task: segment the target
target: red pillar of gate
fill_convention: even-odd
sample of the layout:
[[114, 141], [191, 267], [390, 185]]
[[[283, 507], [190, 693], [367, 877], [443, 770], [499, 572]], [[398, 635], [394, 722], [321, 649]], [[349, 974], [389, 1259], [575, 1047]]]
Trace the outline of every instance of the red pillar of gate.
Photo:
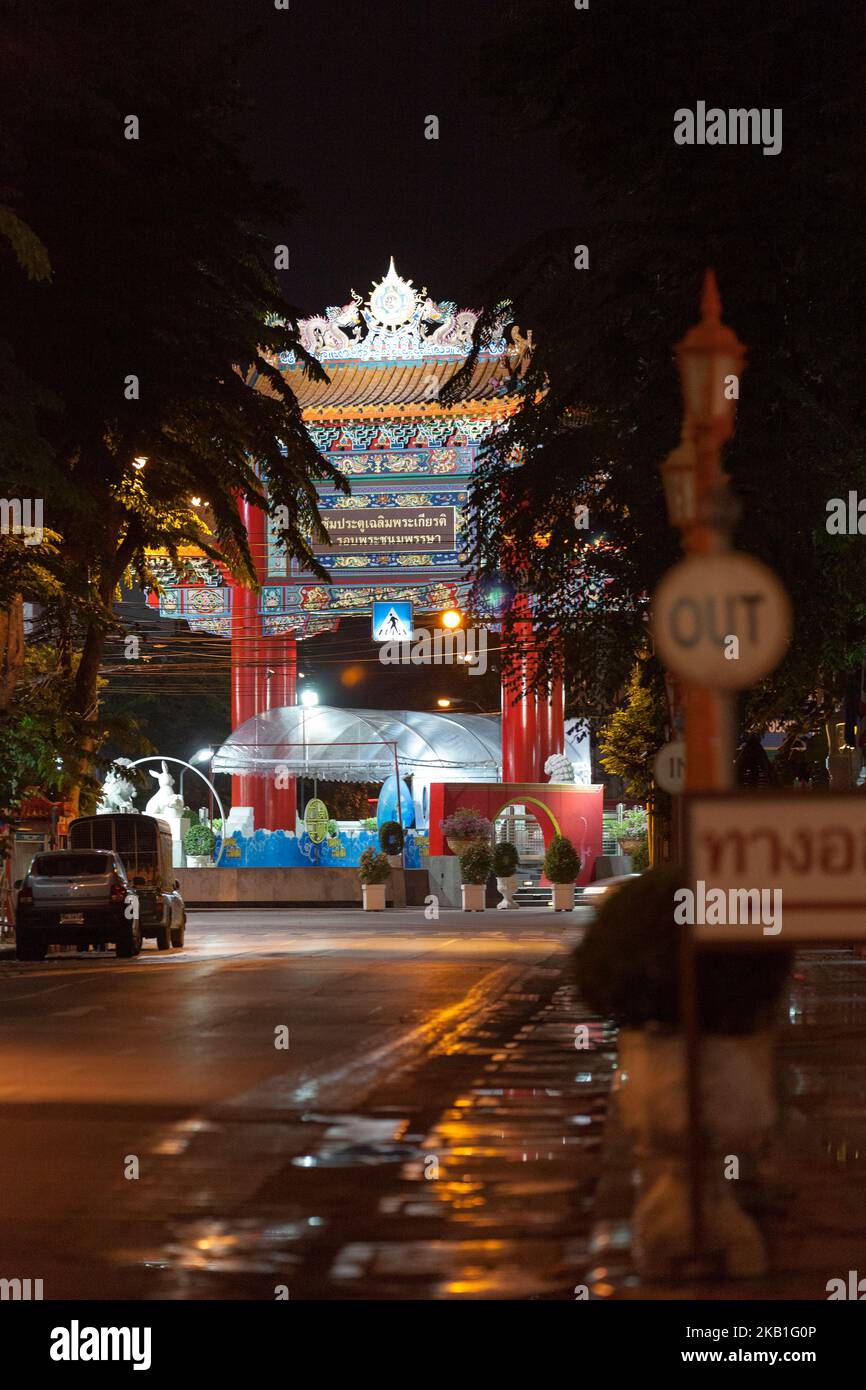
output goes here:
[[[261, 620], [258, 613], [258, 594], [235, 583], [232, 599], [231, 674], [232, 731], [263, 710], [265, 701], [264, 640], [261, 635]], [[264, 826], [265, 810], [265, 780], [251, 773], [232, 777], [232, 805], [252, 807], [256, 829]], [[239, 506], [241, 518], [246, 528], [253, 560], [260, 579], [265, 570], [265, 516], [261, 509], [241, 500]]]
[[515, 619], [508, 634], [503, 634], [504, 642], [502, 669], [502, 736], [503, 780], [507, 782], [536, 781], [537, 707], [537, 699], [529, 684], [532, 670], [532, 625], [529, 616], [529, 606], [525, 595], [517, 595], [514, 605]]
[[515, 619], [510, 634], [505, 635], [502, 666], [502, 753], [504, 782], [545, 782], [544, 765], [550, 754], [564, 751], [564, 695], [561, 678], [554, 678], [546, 688], [533, 689], [531, 683], [537, 670], [538, 654], [535, 644], [528, 600], [524, 594], [515, 599]]
[[[232, 597], [231, 648], [231, 719], [233, 732], [258, 712], [258, 677], [256, 629], [258, 621], [256, 595], [250, 590], [234, 583]], [[232, 804], [236, 806], [254, 806], [254, 778], [247, 773], [232, 777]]]
[[557, 676], [551, 682], [548, 698], [544, 701], [548, 715], [547, 731], [541, 763], [542, 769], [547, 758], [554, 753], [561, 753], [565, 752], [564, 713], [564, 689], [561, 677]]
[[[263, 656], [265, 670], [264, 691], [264, 708], [269, 710], [295, 705], [297, 678], [297, 643], [293, 636], [282, 635], [264, 639]], [[286, 786], [278, 786], [276, 776], [271, 776], [266, 782], [263, 829], [294, 831], [296, 820], [296, 780], [290, 777]]]

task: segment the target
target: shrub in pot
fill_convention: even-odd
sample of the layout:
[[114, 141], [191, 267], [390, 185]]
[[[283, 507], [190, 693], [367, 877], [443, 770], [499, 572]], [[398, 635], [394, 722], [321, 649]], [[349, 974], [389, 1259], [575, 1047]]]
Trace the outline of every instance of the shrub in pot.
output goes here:
[[362, 887], [363, 909], [370, 911], [376, 911], [385, 909], [385, 885], [390, 874], [390, 867], [386, 855], [369, 847], [362, 852], [359, 862], [359, 876]]
[[[684, 1156], [688, 1134], [685, 1051], [680, 1024], [679, 928], [674, 919], [674, 893], [686, 883], [682, 869], [664, 865], [625, 883], [605, 901], [574, 955], [576, 978], [582, 997], [592, 1010], [620, 1024], [618, 1090], [622, 1122], [634, 1136], [642, 1189], [633, 1217], [633, 1251], [638, 1268], [647, 1278], [670, 1274], [673, 1260], [687, 1257], [690, 1246], [688, 1183]], [[701, 1067], [703, 1216], [706, 1245], [722, 1252], [729, 1275], [759, 1275], [766, 1267], [766, 1253], [760, 1231], [735, 1200], [736, 1185], [725, 1177], [725, 1158], [733, 1154], [748, 1161], [764, 1141], [775, 1119], [770, 1021], [790, 967], [791, 953], [782, 949], [762, 945], [730, 951], [701, 950], [697, 957], [697, 990], [701, 1035]]]
[[387, 856], [391, 867], [401, 867], [402, 861], [401, 857], [404, 846], [404, 834], [401, 824], [396, 821], [385, 821], [381, 826], [378, 833], [380, 848]]
[[462, 903], [464, 911], [483, 911], [485, 907], [485, 892], [487, 881], [491, 874], [493, 863], [493, 855], [488, 844], [478, 842], [469, 845], [460, 857], [460, 866], [462, 882]]
[[492, 872], [496, 877], [498, 890], [503, 895], [496, 908], [505, 909], [516, 907], [514, 896], [517, 885], [517, 876], [518, 854], [516, 849], [509, 841], [502, 841], [494, 847], [492, 859]]
[[545, 852], [544, 863], [544, 873], [553, 886], [553, 906], [555, 911], [574, 910], [574, 885], [581, 868], [580, 858], [571, 841], [566, 837], [557, 835], [553, 837]]
[[471, 810], [458, 808], [454, 813], [440, 822], [440, 826], [453, 853], [459, 856], [472, 844], [478, 842], [489, 845], [492, 837], [492, 823], [479, 813]]
[[215, 837], [209, 826], [201, 822], [196, 822], [189, 827], [184, 837], [184, 848], [189, 864], [194, 867], [204, 867], [210, 864], [215, 845]]
[[632, 872], [642, 872], [649, 867], [649, 856], [648, 839], [645, 837], [638, 841], [635, 847], [631, 852], [632, 868]]
[[639, 852], [641, 847], [646, 841], [648, 826], [647, 812], [644, 807], [633, 807], [624, 812], [621, 819], [616, 823], [614, 832], [622, 853], [634, 856]]

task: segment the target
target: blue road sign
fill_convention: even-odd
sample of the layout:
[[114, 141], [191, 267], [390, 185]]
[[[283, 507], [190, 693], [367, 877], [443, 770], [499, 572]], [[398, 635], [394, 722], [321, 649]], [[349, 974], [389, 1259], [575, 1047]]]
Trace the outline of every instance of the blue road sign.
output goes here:
[[413, 630], [412, 605], [410, 601], [400, 601], [388, 602], [377, 601], [373, 602], [372, 630], [373, 640], [377, 642], [396, 641], [407, 641], [411, 639]]

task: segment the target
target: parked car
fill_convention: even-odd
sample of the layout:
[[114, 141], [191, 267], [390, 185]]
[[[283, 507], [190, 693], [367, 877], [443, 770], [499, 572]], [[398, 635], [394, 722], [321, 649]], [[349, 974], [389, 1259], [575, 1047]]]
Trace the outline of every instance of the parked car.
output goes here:
[[155, 938], [160, 951], [183, 946], [186, 920], [185, 907], [173, 869], [171, 829], [165, 821], [144, 814], [105, 814], [75, 819], [69, 828], [70, 848], [111, 850], [122, 860], [132, 888], [138, 899], [141, 933], [143, 938]]
[[105, 850], [55, 850], [37, 853], [24, 879], [17, 883], [16, 930], [16, 953], [19, 960], [42, 960], [50, 944], [99, 945], [115, 944], [117, 956], [134, 957], [141, 951], [141, 923], [129, 909], [132, 898], [132, 889], [123, 863], [116, 853]]

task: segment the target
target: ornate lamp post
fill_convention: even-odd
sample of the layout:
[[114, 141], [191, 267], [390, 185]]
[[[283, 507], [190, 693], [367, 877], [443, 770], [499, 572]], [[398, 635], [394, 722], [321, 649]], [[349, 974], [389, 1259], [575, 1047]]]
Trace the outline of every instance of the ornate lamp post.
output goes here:
[[745, 349], [732, 329], [721, 322], [721, 304], [715, 274], [708, 268], [705, 277], [701, 303], [702, 317], [677, 346], [676, 352], [684, 403], [683, 445], [666, 462], [663, 470], [681, 455], [676, 472], [685, 474], [686, 465], [693, 469], [694, 483], [692, 516], [684, 524], [684, 549], [692, 553], [710, 553], [727, 548], [726, 524], [729, 519], [729, 507], [724, 506], [728, 478], [722, 467], [721, 448], [733, 433], [740, 379], [745, 363]]
[[[702, 317], [676, 347], [684, 404], [683, 441], [661, 466], [670, 521], [681, 530], [685, 553], [709, 555], [728, 549], [728, 531], [733, 515], [733, 502], [727, 491], [728, 478], [722, 466], [721, 448], [733, 433], [740, 377], [745, 363], [745, 350], [733, 330], [721, 322], [721, 303], [714, 271], [706, 270], [701, 303]], [[686, 783], [687, 790], [725, 790], [733, 782], [733, 738], [731, 697], [727, 693], [693, 685], [685, 691]]]
[[661, 467], [661, 472], [669, 521], [671, 525], [685, 532], [693, 527], [697, 520], [697, 504], [696, 481], [697, 465], [693, 440], [684, 437], [680, 445], [668, 455]]

